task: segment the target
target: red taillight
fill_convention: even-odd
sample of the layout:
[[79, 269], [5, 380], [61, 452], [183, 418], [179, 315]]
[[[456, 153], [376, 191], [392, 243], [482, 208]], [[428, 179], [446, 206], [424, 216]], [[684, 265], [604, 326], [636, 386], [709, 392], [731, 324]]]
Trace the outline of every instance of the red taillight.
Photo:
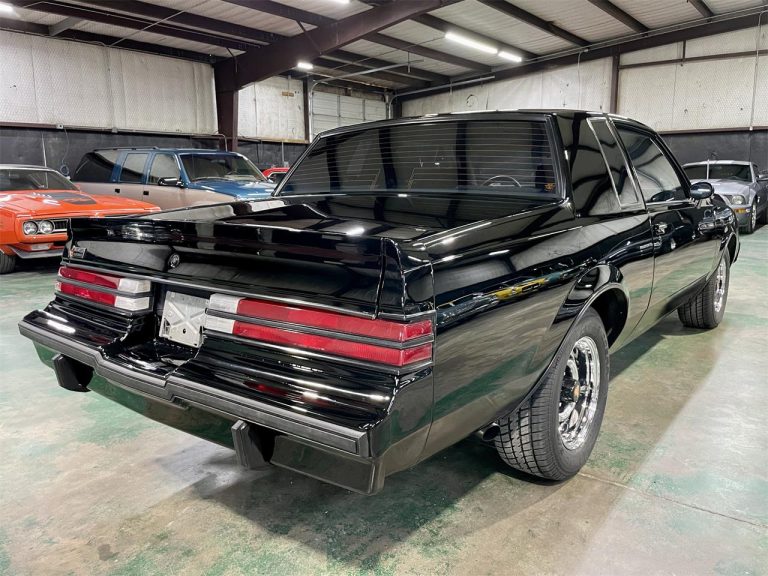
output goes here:
[[63, 266], [59, 270], [59, 276], [56, 285], [56, 291], [62, 294], [104, 305], [113, 307], [133, 312], [150, 310], [152, 300], [148, 294], [151, 288], [149, 280], [141, 280], [94, 272], [87, 270]]
[[[427, 319], [411, 323], [357, 317], [347, 314], [261, 300], [239, 298], [215, 293], [210, 299], [206, 324], [207, 329], [268, 343], [310, 350], [342, 357], [401, 367], [429, 360], [432, 355], [432, 343], [423, 341], [432, 335], [432, 321]], [[236, 316], [236, 318], [217, 316], [216, 311]], [[306, 333], [305, 328], [324, 333]]]
[[374, 320], [320, 310], [280, 304], [261, 300], [241, 299], [237, 306], [236, 313], [245, 316], [295, 324], [310, 327], [399, 342], [405, 342], [412, 339], [431, 334], [431, 320], [425, 320], [408, 324], [384, 320]]

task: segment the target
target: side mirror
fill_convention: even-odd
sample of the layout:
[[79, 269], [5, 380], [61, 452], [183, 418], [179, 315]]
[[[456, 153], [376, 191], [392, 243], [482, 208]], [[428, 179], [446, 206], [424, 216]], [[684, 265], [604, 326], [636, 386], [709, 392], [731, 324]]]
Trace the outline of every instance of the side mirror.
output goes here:
[[706, 199], [710, 197], [714, 194], [714, 187], [708, 182], [701, 181], [691, 185], [690, 191], [690, 195], [692, 199], [697, 200], [701, 200]]
[[758, 174], [758, 181], [768, 181], [768, 171], [763, 171]]

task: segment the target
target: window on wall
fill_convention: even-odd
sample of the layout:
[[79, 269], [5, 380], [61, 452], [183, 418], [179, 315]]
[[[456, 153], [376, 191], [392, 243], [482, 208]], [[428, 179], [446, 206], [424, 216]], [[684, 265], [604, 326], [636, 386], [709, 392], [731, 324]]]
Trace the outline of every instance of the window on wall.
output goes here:
[[591, 119], [590, 123], [596, 135], [610, 175], [612, 183], [620, 202], [622, 208], [637, 208], [643, 206], [636, 189], [619, 143], [616, 139], [606, 119]]
[[648, 202], [664, 202], [685, 200], [687, 198], [686, 189], [671, 161], [650, 135], [621, 125], [617, 125], [617, 130], [635, 170], [644, 199]]
[[143, 153], [130, 153], [127, 154], [121, 170], [119, 181], [123, 183], [142, 183], [143, 181], [144, 168], [149, 154]]

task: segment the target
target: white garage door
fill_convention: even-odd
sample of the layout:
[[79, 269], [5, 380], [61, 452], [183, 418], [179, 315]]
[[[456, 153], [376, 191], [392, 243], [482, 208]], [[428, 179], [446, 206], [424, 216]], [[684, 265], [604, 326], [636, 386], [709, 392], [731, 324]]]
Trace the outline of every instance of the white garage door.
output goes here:
[[312, 116], [313, 122], [312, 131], [314, 136], [323, 131], [339, 127], [370, 121], [386, 119], [386, 104], [382, 101], [372, 100], [315, 91], [312, 95]]

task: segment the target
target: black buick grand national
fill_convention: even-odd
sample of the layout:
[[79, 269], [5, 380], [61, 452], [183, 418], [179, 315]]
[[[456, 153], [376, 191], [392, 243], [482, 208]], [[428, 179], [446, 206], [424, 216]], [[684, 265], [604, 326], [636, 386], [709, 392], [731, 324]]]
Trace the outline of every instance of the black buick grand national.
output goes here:
[[153, 419], [234, 448], [244, 466], [277, 465], [364, 493], [379, 492], [386, 476], [412, 466], [475, 432], [494, 443], [501, 458], [517, 469], [548, 479], [568, 479], [584, 465], [597, 438], [609, 390], [609, 354], [674, 310], [688, 327], [715, 328], [724, 316], [731, 265], [740, 251], [732, 213], [705, 181], [692, 185], [661, 139], [643, 124], [610, 115], [565, 111], [524, 111], [442, 115], [367, 124], [328, 132], [317, 138], [270, 199], [205, 206], [129, 218], [73, 219], [53, 302], [22, 320], [20, 332], [34, 341], [41, 359], [54, 368], [60, 386], [77, 391], [94, 390]]

